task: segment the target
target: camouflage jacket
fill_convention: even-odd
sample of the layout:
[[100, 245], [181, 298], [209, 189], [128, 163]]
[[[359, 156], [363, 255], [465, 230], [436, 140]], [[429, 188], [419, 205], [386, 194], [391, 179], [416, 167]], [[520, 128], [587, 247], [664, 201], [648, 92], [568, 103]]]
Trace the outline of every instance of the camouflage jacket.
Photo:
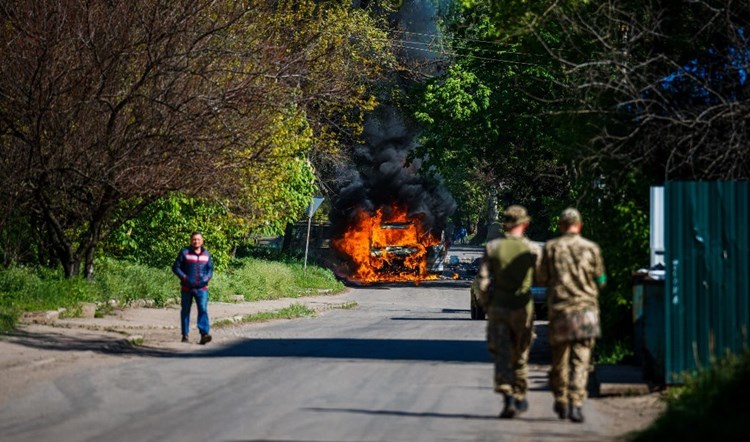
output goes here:
[[598, 314], [598, 296], [599, 290], [606, 282], [605, 268], [599, 245], [576, 234], [565, 234], [546, 243], [543, 250], [541, 263], [537, 273], [537, 282], [547, 287], [547, 299], [550, 322], [557, 316], [571, 316], [581, 311], [590, 310]]
[[531, 288], [534, 278], [534, 271], [540, 261], [541, 255], [540, 247], [526, 238], [508, 234], [504, 237], [487, 242], [477, 278], [479, 300], [485, 310], [492, 319], [492, 310], [525, 308], [531, 301]]

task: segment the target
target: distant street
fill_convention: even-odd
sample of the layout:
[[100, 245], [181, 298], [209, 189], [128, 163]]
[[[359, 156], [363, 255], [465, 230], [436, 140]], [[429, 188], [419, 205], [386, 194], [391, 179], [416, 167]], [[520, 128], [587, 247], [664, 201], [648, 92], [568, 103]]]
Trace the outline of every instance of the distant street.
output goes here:
[[[250, 325], [215, 332], [236, 335], [230, 345], [197, 347], [195, 352], [135, 358], [124, 363], [70, 375], [39, 385], [26, 396], [9, 401], [0, 412], [0, 432], [2, 441], [223, 441], [246, 440], [302, 441], [564, 440], [608, 440], [613, 419], [600, 412], [595, 400], [585, 405], [586, 422], [580, 425], [558, 420], [552, 410], [552, 397], [546, 386], [545, 339], [538, 340], [532, 355], [530, 411], [513, 421], [497, 419], [502, 403], [500, 397], [492, 392], [492, 368], [484, 342], [485, 321], [469, 321], [467, 280], [426, 282], [420, 286], [396, 284], [354, 289], [348, 296], [359, 304], [357, 308], [332, 310], [314, 318]], [[545, 326], [538, 323], [539, 338], [544, 338]]]

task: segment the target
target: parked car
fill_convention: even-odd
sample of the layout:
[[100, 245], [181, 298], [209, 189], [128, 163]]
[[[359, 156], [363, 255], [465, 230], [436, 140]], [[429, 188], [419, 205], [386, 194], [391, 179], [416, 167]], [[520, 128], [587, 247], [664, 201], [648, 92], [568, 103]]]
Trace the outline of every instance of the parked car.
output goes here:
[[475, 277], [471, 285], [470, 292], [470, 316], [472, 320], [482, 320], [486, 318], [486, 313], [480, 303], [478, 297], [478, 279]]
[[[478, 297], [478, 281], [475, 277], [471, 285], [470, 294], [470, 316], [472, 320], [482, 320], [486, 318], [486, 313], [480, 303]], [[535, 317], [538, 319], [542, 319], [546, 318], [546, 288], [542, 287], [532, 286], [531, 292], [535, 310]]]
[[[482, 320], [486, 318], [486, 313], [479, 302], [478, 295], [478, 282], [475, 276], [470, 288], [470, 315], [472, 320]], [[546, 318], [546, 287], [532, 286], [531, 291], [535, 309], [535, 318]], [[481, 263], [481, 258], [477, 258], [474, 264], [477, 269], [478, 269]], [[545, 243], [543, 242], [534, 241], [538, 246], [543, 248]]]

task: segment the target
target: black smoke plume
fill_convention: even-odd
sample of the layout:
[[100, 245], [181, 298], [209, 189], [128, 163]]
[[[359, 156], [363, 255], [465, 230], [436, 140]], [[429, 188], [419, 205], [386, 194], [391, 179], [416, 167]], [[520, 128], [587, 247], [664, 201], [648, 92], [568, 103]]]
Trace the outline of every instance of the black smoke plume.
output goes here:
[[367, 144], [356, 149], [354, 156], [356, 167], [348, 171], [348, 183], [340, 190], [338, 198], [334, 202], [329, 218], [331, 222], [333, 237], [339, 237], [347, 228], [359, 210], [364, 210], [373, 215], [378, 208], [384, 208], [387, 217], [389, 207], [395, 204], [406, 208], [409, 216], [419, 215], [425, 228], [437, 235], [444, 229], [449, 217], [456, 209], [455, 201], [448, 191], [434, 179], [429, 179], [419, 175], [420, 160], [416, 160], [407, 165], [407, 157], [416, 140], [416, 133], [407, 129], [398, 111], [392, 108], [384, 107], [369, 119], [365, 127], [365, 137]]

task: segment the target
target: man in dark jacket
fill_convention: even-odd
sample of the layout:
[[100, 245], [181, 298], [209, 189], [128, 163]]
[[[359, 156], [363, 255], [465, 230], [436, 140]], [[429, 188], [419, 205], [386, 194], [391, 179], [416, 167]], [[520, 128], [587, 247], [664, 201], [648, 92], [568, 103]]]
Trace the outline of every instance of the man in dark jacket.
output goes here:
[[204, 345], [211, 341], [209, 318], [207, 313], [208, 295], [208, 284], [213, 275], [213, 263], [210, 253], [203, 248], [203, 235], [194, 231], [191, 235], [191, 245], [180, 251], [173, 265], [172, 270], [181, 279], [181, 320], [182, 342], [188, 342], [189, 324], [193, 298], [195, 298], [198, 313], [197, 320], [197, 326], [201, 335], [200, 344]]

